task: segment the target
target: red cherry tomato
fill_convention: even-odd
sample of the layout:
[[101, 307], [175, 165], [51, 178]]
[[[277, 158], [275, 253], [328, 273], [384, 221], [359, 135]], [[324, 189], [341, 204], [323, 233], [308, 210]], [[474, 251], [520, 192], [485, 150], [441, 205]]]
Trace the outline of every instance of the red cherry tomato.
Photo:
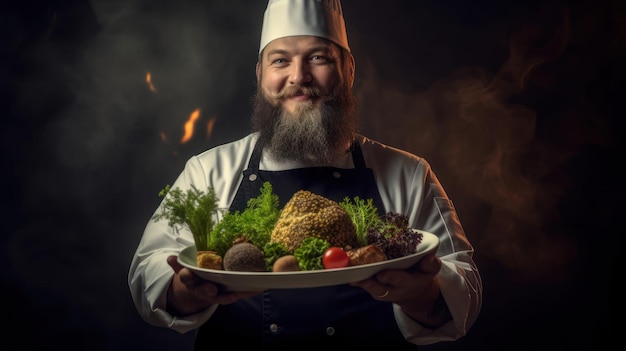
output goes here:
[[341, 268], [349, 266], [350, 260], [348, 255], [342, 248], [338, 247], [330, 247], [326, 249], [322, 258], [323, 267], [327, 269], [336, 268]]

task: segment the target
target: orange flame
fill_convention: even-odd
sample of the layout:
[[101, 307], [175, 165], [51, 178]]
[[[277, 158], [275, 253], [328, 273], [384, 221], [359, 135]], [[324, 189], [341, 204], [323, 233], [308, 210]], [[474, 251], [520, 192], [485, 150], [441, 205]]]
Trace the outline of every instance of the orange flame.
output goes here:
[[189, 141], [193, 135], [194, 131], [194, 125], [197, 120], [200, 116], [200, 114], [201, 110], [198, 108], [192, 112], [189, 118], [185, 124], [184, 125], [184, 134], [180, 142], [185, 143]]
[[207, 123], [207, 140], [212, 135], [213, 129], [216, 121], [216, 117], [214, 115]]
[[146, 83], [148, 84], [149, 90], [155, 93], [156, 93], [156, 89], [152, 82], [151, 75], [150, 71], [149, 73], [148, 71], [146, 74]]

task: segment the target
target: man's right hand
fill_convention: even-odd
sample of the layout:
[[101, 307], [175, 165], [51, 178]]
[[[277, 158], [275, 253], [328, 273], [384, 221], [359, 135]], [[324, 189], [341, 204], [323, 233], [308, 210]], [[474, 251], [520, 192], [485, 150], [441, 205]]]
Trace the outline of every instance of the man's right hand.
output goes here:
[[233, 292], [223, 291], [220, 286], [197, 276], [190, 270], [182, 266], [177, 260], [177, 256], [173, 255], [167, 258], [167, 262], [171, 266], [175, 273], [167, 293], [167, 308], [168, 312], [176, 316], [185, 316], [200, 312], [205, 309], [214, 304], [220, 304], [224, 305], [233, 303], [241, 299], [244, 299], [261, 293], [263, 291], [245, 292]]

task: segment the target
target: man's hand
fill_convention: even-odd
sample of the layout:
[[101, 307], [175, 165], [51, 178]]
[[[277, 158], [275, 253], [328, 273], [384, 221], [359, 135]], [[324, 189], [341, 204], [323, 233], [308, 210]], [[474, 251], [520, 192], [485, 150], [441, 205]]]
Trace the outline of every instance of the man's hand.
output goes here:
[[433, 253], [423, 257], [416, 265], [406, 270], [385, 270], [368, 279], [350, 284], [362, 288], [368, 292], [374, 299], [392, 302], [399, 305], [405, 313], [419, 323], [430, 328], [439, 327], [451, 319], [449, 312], [441, 294], [438, 280], [436, 276], [441, 267], [441, 260]]
[[179, 264], [175, 255], [167, 257], [167, 262], [171, 266], [175, 273], [167, 293], [167, 310], [172, 314], [178, 316], [184, 316], [199, 312], [214, 304], [220, 304], [224, 305], [233, 303], [241, 299], [247, 298], [261, 293], [261, 291], [251, 292], [228, 292], [220, 290], [220, 286], [197, 276], [190, 270]]

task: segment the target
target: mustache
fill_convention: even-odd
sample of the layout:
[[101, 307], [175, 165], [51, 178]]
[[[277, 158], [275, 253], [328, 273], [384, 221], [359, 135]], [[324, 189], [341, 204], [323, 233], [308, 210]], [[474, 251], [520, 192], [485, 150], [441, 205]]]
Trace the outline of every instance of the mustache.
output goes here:
[[[326, 96], [326, 94], [320, 89], [315, 87], [301, 86], [287, 86], [276, 95], [276, 98], [288, 98], [293, 97], [299, 95], [305, 95], [316, 98]], [[326, 97], [331, 98], [330, 95]]]

